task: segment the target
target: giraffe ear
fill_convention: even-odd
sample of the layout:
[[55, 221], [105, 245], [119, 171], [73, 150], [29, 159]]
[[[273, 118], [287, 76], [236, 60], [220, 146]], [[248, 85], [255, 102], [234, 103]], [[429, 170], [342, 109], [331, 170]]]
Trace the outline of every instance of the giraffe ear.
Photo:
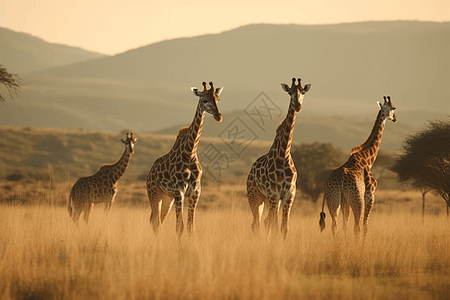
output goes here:
[[134, 142], [133, 140], [134, 144], [136, 144], [138, 140], [137, 138], [134, 138]]
[[218, 87], [220, 88], [216, 88], [215, 93], [218, 97], [222, 92], [223, 90], [223, 87]]
[[289, 93], [290, 91], [290, 89], [288, 85], [283, 83], [281, 85], [284, 91]]
[[378, 105], [381, 109], [383, 105], [378, 101], [377, 102]]
[[126, 144], [126, 141], [125, 141], [122, 139], [121, 138], [122, 143]]
[[198, 91], [197, 87], [191, 87], [191, 89], [194, 94], [195, 95], [200, 97], [200, 95]]
[[311, 86], [311, 84], [306, 84], [304, 87], [304, 91], [305, 93], [308, 92]]

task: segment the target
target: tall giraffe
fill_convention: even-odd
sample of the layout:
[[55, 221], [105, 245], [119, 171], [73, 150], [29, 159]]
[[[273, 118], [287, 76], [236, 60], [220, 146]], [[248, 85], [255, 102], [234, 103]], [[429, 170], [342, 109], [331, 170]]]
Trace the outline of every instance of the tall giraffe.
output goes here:
[[105, 212], [109, 212], [117, 192], [117, 184], [119, 180], [124, 174], [130, 162], [131, 155], [134, 153], [134, 145], [138, 142], [131, 132], [130, 136], [127, 132], [126, 140], [120, 139], [125, 145], [125, 150], [120, 159], [115, 164], [105, 164], [101, 166], [97, 173], [91, 176], [79, 178], [72, 188], [69, 199], [68, 211], [74, 222], [78, 222], [81, 214], [84, 213], [84, 219], [87, 224], [89, 220], [89, 215], [94, 203], [105, 203]]
[[151, 209], [150, 222], [156, 235], [159, 232], [162, 224], [173, 204], [175, 204], [176, 210], [176, 231], [180, 238], [184, 230], [183, 217], [183, 208], [185, 200], [187, 200], [188, 211], [187, 224], [188, 233], [192, 233], [194, 229], [194, 224], [195, 212], [201, 192], [201, 178], [203, 172], [197, 154], [197, 148], [202, 130], [205, 112], [211, 113], [217, 122], [222, 122], [222, 115], [219, 110], [217, 103], [223, 87], [215, 88], [210, 81], [210, 89], [207, 88], [207, 84], [203, 82], [204, 91], [200, 91], [196, 88], [191, 88], [193, 92], [199, 99], [194, 118], [190, 126], [181, 128], [172, 149], [166, 154], [155, 161], [149, 172], [147, 179], [147, 191]]
[[274, 141], [268, 153], [258, 158], [252, 166], [247, 181], [247, 194], [249, 203], [253, 216], [252, 229], [255, 234], [259, 231], [264, 205], [268, 206], [268, 215], [265, 221], [265, 226], [268, 231], [277, 231], [280, 202], [282, 206], [282, 214], [281, 231], [285, 239], [289, 229], [289, 220], [290, 210], [295, 197], [297, 173], [290, 151], [296, 117], [296, 114], [301, 111], [303, 98], [305, 94], [310, 88], [310, 84], [305, 85], [302, 89], [300, 77], [297, 86], [293, 77], [291, 88], [286, 84], [281, 84], [282, 88], [290, 95], [290, 102], [287, 115], [277, 128]]
[[397, 118], [394, 112], [395, 108], [389, 96], [384, 98], [384, 103], [377, 102], [380, 107], [377, 117], [371, 132], [367, 140], [359, 146], [352, 149], [348, 160], [339, 168], [333, 171], [325, 183], [322, 210], [319, 223], [322, 232], [325, 227], [325, 219], [324, 206], [326, 200], [332, 220], [332, 231], [335, 236], [337, 232], [337, 219], [341, 206], [343, 211], [343, 225], [344, 231], [346, 231], [349, 218], [350, 208], [352, 209], [355, 221], [354, 228], [355, 235], [359, 237], [361, 222], [364, 224], [364, 235], [366, 235], [368, 228], [368, 220], [374, 202], [377, 183], [371, 171], [379, 150], [387, 118], [396, 124]]

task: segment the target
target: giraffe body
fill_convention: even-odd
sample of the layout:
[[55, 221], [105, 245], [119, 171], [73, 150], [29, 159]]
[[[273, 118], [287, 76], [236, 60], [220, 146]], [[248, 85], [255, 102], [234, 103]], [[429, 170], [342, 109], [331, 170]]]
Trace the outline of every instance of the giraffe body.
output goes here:
[[343, 216], [343, 229], [346, 231], [349, 218], [350, 208], [354, 216], [354, 231], [356, 236], [359, 236], [362, 223], [364, 226], [364, 236], [367, 232], [368, 226], [368, 221], [373, 205], [375, 198], [375, 191], [377, 183], [371, 171], [379, 150], [385, 126], [385, 123], [387, 119], [397, 122], [397, 118], [394, 112], [395, 108], [392, 103], [389, 97], [384, 97], [385, 101], [384, 104], [378, 103], [380, 107], [374, 126], [367, 140], [359, 146], [352, 149], [349, 159], [339, 168], [333, 171], [325, 183], [324, 188], [323, 205], [319, 223], [322, 231], [325, 227], [325, 219], [324, 206], [326, 201], [332, 220], [332, 231], [335, 236], [337, 232], [337, 218], [341, 208]]
[[268, 215], [265, 221], [265, 226], [268, 231], [277, 231], [278, 223], [278, 215], [280, 204], [282, 208], [282, 215], [281, 230], [285, 238], [288, 231], [290, 211], [295, 197], [297, 173], [290, 151], [296, 115], [301, 109], [302, 102], [304, 95], [310, 88], [309, 84], [302, 89], [300, 79], [298, 79], [298, 85], [295, 84], [295, 78], [293, 78], [291, 87], [282, 84], [283, 89], [290, 94], [291, 99], [287, 115], [277, 129], [274, 141], [268, 153], [258, 158], [252, 166], [247, 181], [247, 193], [249, 204], [253, 215], [252, 230], [256, 235], [259, 231], [262, 215], [265, 205], [268, 210]]
[[195, 95], [200, 97], [192, 124], [188, 127], [181, 128], [173, 146], [169, 152], [155, 161], [149, 172], [147, 179], [147, 190], [151, 211], [150, 222], [156, 235], [160, 230], [161, 226], [172, 206], [175, 204], [176, 212], [176, 230], [180, 238], [184, 229], [183, 216], [183, 207], [187, 204], [188, 209], [187, 226], [188, 232], [192, 233], [194, 229], [194, 224], [195, 212], [201, 192], [201, 178], [203, 172], [197, 154], [197, 149], [202, 129], [205, 112], [211, 113], [217, 122], [221, 122], [222, 116], [218, 108], [217, 103], [223, 88], [214, 89], [212, 81], [210, 84], [212, 88], [208, 89], [205, 82], [203, 82], [204, 89], [201, 93], [196, 88], [192, 88]]
[[131, 156], [134, 151], [134, 145], [138, 140], [134, 138], [132, 133], [129, 137], [127, 133], [127, 139], [122, 141], [125, 145], [125, 150], [119, 161], [114, 164], [110, 164], [102, 165], [97, 173], [88, 177], [81, 177], [72, 187], [69, 199], [68, 211], [74, 222], [77, 222], [83, 212], [85, 222], [88, 223], [90, 212], [95, 203], [105, 203], [105, 212], [109, 211], [115, 198], [117, 191], [117, 182], [124, 174], [129, 164]]

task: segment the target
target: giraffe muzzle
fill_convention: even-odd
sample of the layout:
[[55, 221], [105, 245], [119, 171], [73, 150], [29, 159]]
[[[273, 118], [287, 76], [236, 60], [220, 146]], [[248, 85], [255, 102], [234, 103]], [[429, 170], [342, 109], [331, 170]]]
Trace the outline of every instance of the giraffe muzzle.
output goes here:
[[214, 119], [218, 122], [221, 122], [222, 120], [222, 114], [220, 113], [216, 114], [213, 115]]
[[397, 122], [397, 118], [395, 114], [394, 113], [392, 120], [395, 124]]

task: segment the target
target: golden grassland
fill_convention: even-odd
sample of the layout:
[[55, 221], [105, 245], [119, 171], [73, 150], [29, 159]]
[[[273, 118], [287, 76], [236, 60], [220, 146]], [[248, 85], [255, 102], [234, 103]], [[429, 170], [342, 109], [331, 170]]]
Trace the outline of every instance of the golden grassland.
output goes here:
[[0, 205], [0, 299], [413, 299], [448, 299], [450, 294], [450, 220], [445, 213], [445, 202], [433, 195], [427, 195], [427, 213], [422, 221], [420, 193], [411, 191], [379, 191], [370, 222], [369, 234], [365, 240], [355, 240], [351, 229], [346, 236], [341, 230], [337, 238], [332, 238], [329, 216], [326, 230], [320, 234], [318, 222], [321, 203], [311, 203], [298, 195], [291, 214], [290, 231], [286, 242], [279, 235], [267, 236], [263, 229], [260, 238], [254, 237], [250, 229], [251, 215], [242, 185], [207, 185], [200, 200], [196, 221], [196, 231], [192, 236], [184, 235], [180, 242], [175, 233], [175, 213], [171, 211], [158, 238], [152, 232], [149, 222], [150, 209], [147, 203], [132, 200], [146, 189], [141, 182], [121, 185], [116, 203], [108, 215], [104, 215], [102, 205], [95, 206], [88, 226], [82, 222], [77, 226], [72, 223], [63, 204], [66, 186], [52, 188], [40, 187], [41, 205]]

